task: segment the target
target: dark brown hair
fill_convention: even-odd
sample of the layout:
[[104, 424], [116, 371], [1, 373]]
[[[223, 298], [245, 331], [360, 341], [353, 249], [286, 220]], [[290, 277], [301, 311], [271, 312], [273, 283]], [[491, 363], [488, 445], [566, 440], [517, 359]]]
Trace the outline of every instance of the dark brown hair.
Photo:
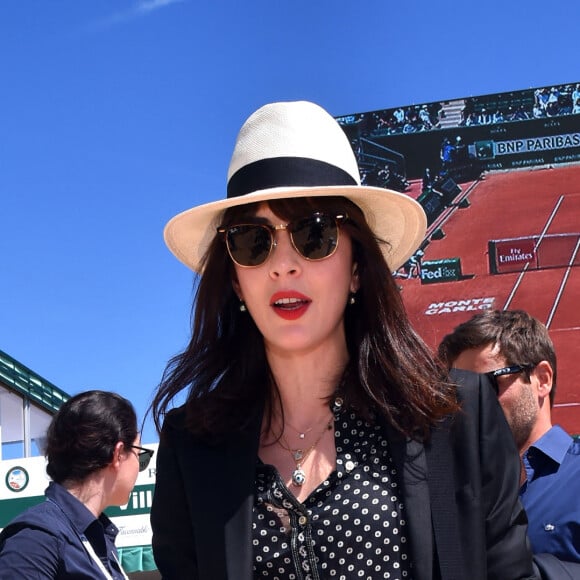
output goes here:
[[[469, 320], [457, 326], [453, 332], [444, 337], [439, 347], [439, 355], [449, 368], [463, 351], [470, 349], [484, 347], [490, 345], [497, 345], [500, 354], [505, 358], [508, 365], [528, 365], [535, 366], [542, 361], [546, 361], [551, 365], [553, 373], [552, 386], [549, 398], [552, 407], [556, 392], [556, 381], [557, 375], [555, 350], [547, 329], [541, 322], [523, 310], [487, 310], [474, 316]], [[529, 372], [525, 377], [530, 381]]]
[[65, 402], [53, 418], [47, 432], [45, 455], [47, 459], [46, 473], [58, 484], [65, 481], [82, 482], [89, 475], [109, 465], [113, 459], [116, 444], [121, 441], [127, 449], [133, 445], [138, 434], [136, 413], [131, 403], [116, 393], [96, 390], [92, 390], [75, 395]]
[[[314, 211], [347, 214], [350, 218], [341, 226], [352, 239], [354, 260], [357, 264], [360, 282], [355, 303], [345, 309], [345, 332], [350, 359], [345, 369], [339, 389], [346, 402], [366, 417], [378, 412], [403, 435], [426, 438], [431, 426], [446, 415], [457, 410], [454, 387], [444, 381], [446, 372], [411, 326], [397, 286], [378, 245], [386, 242], [376, 239], [359, 207], [343, 197], [291, 198], [267, 203], [271, 209], [281, 220], [292, 220]], [[188, 389], [186, 404], [189, 428], [196, 434], [212, 436], [241, 428], [262, 408], [271, 409], [276, 392], [267, 362], [262, 336], [248, 313], [239, 312], [239, 301], [232, 287], [233, 267], [222, 238], [216, 235], [205, 257], [205, 267], [197, 288], [192, 316], [192, 338], [186, 349], [170, 360], [151, 406], [156, 427], [160, 431], [163, 417], [178, 394]], [[225, 211], [222, 223], [227, 225], [256, 213], [256, 205], [244, 205]]]

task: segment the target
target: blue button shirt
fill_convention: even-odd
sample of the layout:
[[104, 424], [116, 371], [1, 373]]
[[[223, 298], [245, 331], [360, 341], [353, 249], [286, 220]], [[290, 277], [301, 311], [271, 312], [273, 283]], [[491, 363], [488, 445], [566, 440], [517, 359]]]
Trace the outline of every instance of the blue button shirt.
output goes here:
[[[97, 557], [114, 580], [126, 579], [118, 563], [114, 541], [118, 531], [115, 525], [103, 513], [98, 519], [76, 498], [61, 485], [51, 482], [45, 492], [46, 501], [32, 507], [15, 518], [0, 534], [0, 579], [21, 580], [70, 579], [102, 579], [106, 577], [95, 560]], [[94, 558], [83, 542], [88, 540], [94, 552]]]
[[528, 533], [534, 553], [548, 552], [563, 560], [580, 562], [580, 441], [572, 439], [560, 426], [554, 426], [528, 449], [522, 456], [527, 478], [520, 490], [521, 499], [528, 515], [529, 523]]

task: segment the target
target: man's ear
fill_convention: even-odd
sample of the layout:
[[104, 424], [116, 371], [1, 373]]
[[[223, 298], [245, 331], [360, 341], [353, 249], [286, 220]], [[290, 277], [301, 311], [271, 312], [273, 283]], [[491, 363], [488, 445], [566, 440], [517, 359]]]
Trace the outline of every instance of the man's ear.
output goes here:
[[552, 389], [553, 375], [553, 370], [549, 362], [544, 360], [537, 365], [533, 371], [538, 380], [538, 394], [541, 399], [548, 397]]

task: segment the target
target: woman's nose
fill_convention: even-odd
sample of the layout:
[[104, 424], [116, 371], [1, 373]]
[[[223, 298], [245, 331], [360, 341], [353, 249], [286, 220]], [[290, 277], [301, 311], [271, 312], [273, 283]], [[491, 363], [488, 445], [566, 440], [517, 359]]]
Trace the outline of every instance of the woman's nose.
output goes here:
[[268, 264], [271, 277], [279, 277], [285, 275], [295, 275], [301, 270], [300, 257], [293, 246], [288, 231], [280, 229], [275, 232], [274, 245]]

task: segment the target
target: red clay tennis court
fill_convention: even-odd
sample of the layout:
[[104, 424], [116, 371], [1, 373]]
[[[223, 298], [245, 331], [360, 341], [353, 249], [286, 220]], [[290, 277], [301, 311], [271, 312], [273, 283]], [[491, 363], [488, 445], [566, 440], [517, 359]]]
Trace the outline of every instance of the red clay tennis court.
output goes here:
[[571, 433], [580, 433], [580, 389], [578, 383], [580, 369], [580, 164], [486, 173], [479, 181], [460, 184], [462, 190], [452, 205], [429, 229], [429, 242], [424, 249], [423, 263], [425, 268], [433, 261], [437, 261], [435, 267], [424, 271], [425, 278], [398, 279], [411, 318], [426, 341], [435, 349], [445, 334], [480, 310], [490, 308], [526, 310], [546, 324], [555, 345], [558, 358], [558, 385], [553, 419]]

